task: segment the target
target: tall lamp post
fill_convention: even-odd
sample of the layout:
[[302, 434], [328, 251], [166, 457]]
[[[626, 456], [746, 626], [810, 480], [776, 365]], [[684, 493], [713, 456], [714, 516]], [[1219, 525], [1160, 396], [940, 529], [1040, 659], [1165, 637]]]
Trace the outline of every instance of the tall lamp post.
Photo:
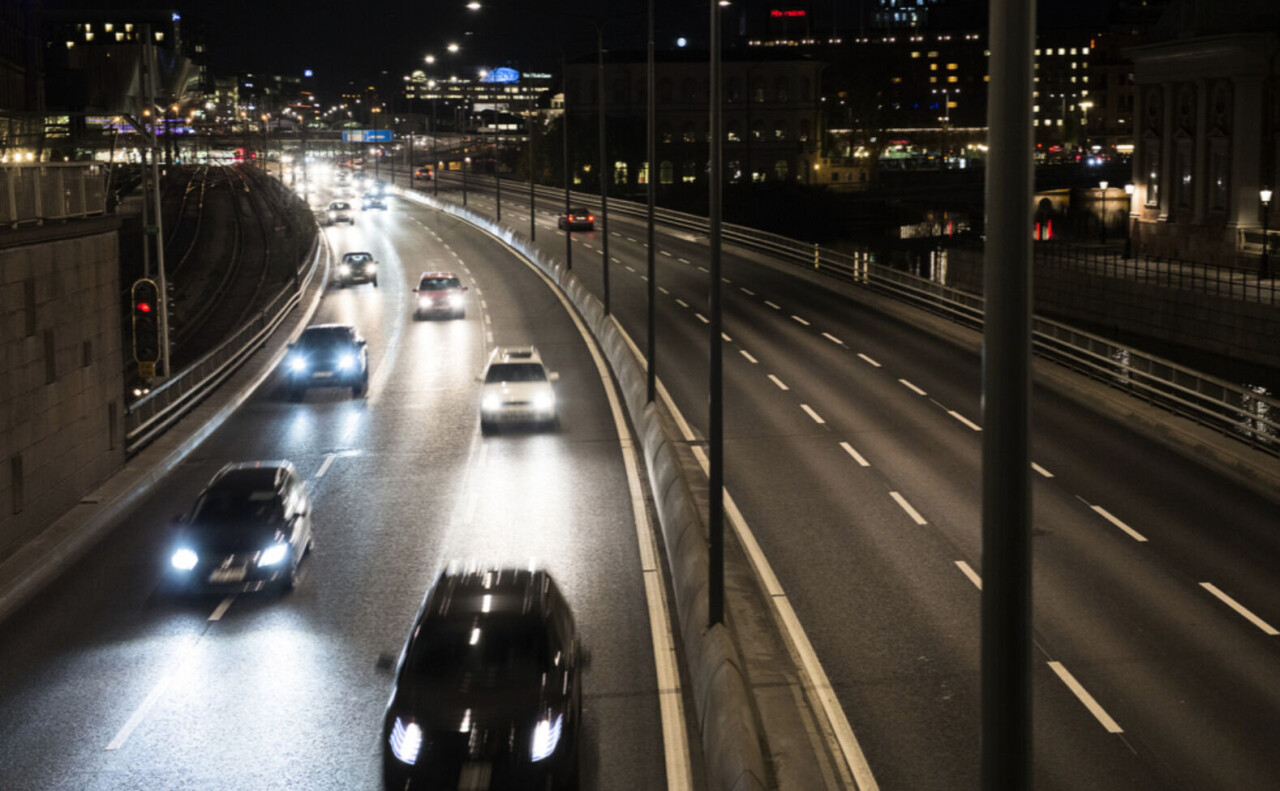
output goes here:
[[1098, 183], [1101, 191], [1102, 204], [1101, 211], [1101, 243], [1106, 244], [1106, 225], [1107, 215], [1106, 208], [1107, 190], [1109, 185], [1108, 181], [1103, 180]]
[[1269, 238], [1269, 204], [1272, 197], [1272, 192], [1270, 188], [1264, 187], [1259, 192], [1262, 208], [1263, 230], [1263, 241], [1259, 275], [1259, 279], [1271, 277], [1269, 266], [1268, 246]]
[[1135, 186], [1131, 183], [1126, 183], [1124, 189], [1126, 197], [1125, 230], [1123, 259], [1128, 259], [1132, 258], [1131, 239], [1132, 209], [1132, 197], [1135, 192]]

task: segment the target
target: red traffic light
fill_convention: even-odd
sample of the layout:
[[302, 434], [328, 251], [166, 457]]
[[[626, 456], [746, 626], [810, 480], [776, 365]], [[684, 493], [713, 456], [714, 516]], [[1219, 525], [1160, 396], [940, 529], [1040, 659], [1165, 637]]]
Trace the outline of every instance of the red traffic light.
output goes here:
[[152, 305], [148, 302], [143, 301], [137, 303], [136, 308], [138, 312], [145, 313], [150, 313], [152, 310]]

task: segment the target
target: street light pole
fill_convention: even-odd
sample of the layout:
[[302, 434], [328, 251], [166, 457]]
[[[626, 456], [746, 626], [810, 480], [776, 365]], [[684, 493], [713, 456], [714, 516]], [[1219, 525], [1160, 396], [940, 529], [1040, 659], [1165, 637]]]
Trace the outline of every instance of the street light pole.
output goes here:
[[597, 22], [598, 88], [598, 100], [600, 163], [601, 225], [602, 229], [602, 262], [603, 282], [602, 287], [604, 315], [610, 315], [610, 276], [608, 214], [607, 210], [609, 171], [607, 164], [605, 98], [605, 75], [603, 55], [603, 26]]
[[[567, 87], [567, 59], [562, 49], [562, 85], [563, 97], [562, 120], [563, 160], [563, 170], [565, 198], [564, 217], [568, 217], [570, 212], [571, 194], [570, 179], [571, 171], [569, 159], [570, 154], [569, 137], [569, 114], [570, 102]], [[572, 231], [570, 223], [566, 221], [565, 226], [566, 250], [565, 256], [566, 264], [566, 270], [572, 270]]]
[[1271, 189], [1265, 187], [1259, 192], [1262, 205], [1263, 233], [1263, 241], [1261, 261], [1259, 275], [1260, 279], [1271, 277], [1269, 265], [1268, 249], [1269, 219], [1269, 204], [1273, 193]]
[[536, 206], [534, 140], [533, 120], [536, 114], [536, 107], [531, 90], [529, 96], [529, 111], [526, 116], [526, 129], [529, 153], [529, 169], [530, 203], [529, 207], [530, 219], [530, 242], [536, 241]]
[[1123, 259], [1132, 259], [1131, 236], [1132, 212], [1132, 197], [1135, 191], [1135, 186], [1131, 183], [1126, 183], [1124, 188], [1126, 196], [1125, 231]]
[[724, 623], [724, 504], [723, 481], [723, 386], [721, 278], [722, 186], [722, 156], [723, 150], [721, 92], [721, 17], [719, 0], [710, 0], [710, 113], [709, 248], [709, 283], [708, 298], [710, 318], [709, 327], [709, 489], [708, 493], [709, 555], [708, 627]]
[[1102, 219], [1101, 224], [1101, 243], [1105, 245], [1106, 241], [1106, 225], [1107, 215], [1106, 208], [1107, 190], [1109, 185], [1108, 181], [1102, 180], [1099, 184], [1102, 200], [1101, 215]]
[[654, 0], [648, 1], [647, 85], [646, 94], [647, 105], [646, 142], [647, 170], [647, 360], [647, 402], [654, 402], [656, 393], [656, 315], [655, 218], [656, 176], [655, 109], [656, 105], [654, 96], [655, 74]]

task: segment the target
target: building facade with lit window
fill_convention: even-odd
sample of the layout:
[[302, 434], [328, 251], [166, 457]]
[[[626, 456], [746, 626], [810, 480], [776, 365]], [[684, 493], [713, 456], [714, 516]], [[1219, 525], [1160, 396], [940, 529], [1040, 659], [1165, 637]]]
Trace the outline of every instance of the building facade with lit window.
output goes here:
[[4, 150], [0, 156], [7, 158], [10, 152], [25, 159], [25, 154], [33, 154], [41, 131], [40, 119], [44, 111], [45, 82], [39, 31], [40, 4], [36, 2], [18, 2], [14, 0], [4, 0], [0, 5], [0, 149]]
[[[1135, 141], [1134, 182], [1129, 229], [1136, 253], [1250, 268], [1259, 264], [1264, 224], [1275, 230], [1275, 199], [1270, 202], [1270, 218], [1264, 222], [1263, 189], [1274, 189], [1280, 174], [1280, 7], [1220, 0], [1212, 10], [1190, 3], [1173, 3], [1154, 33], [1152, 42], [1128, 51], [1133, 61], [1136, 92], [1133, 132]], [[1272, 229], [1270, 249], [1278, 237]]]

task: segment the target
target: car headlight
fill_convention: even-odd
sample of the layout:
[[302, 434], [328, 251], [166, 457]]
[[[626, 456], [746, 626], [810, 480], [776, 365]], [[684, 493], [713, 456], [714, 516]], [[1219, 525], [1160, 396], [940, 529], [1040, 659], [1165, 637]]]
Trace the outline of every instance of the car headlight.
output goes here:
[[351, 354], [347, 353], [341, 355], [338, 360], [338, 369], [344, 371], [349, 370], [353, 368], [355, 364], [355, 357]]
[[373, 275], [376, 271], [376, 265], [372, 263], [368, 263], [365, 268], [365, 275]]
[[501, 406], [501, 400], [499, 395], [495, 393], [484, 395], [482, 403], [482, 409], [486, 411], [496, 411]]
[[549, 392], [542, 392], [535, 395], [532, 401], [533, 406], [537, 411], [544, 412], [549, 412], [555, 409], [555, 399], [553, 393]]
[[339, 212], [336, 210], [330, 209], [328, 213], [330, 218], [332, 219], [336, 217], [337, 216]]
[[294, 355], [289, 358], [288, 363], [289, 370], [296, 372], [302, 372], [306, 370], [307, 366], [307, 362], [305, 358], [300, 355]]
[[462, 306], [464, 299], [462, 294], [452, 294], [449, 298], [449, 302], [451, 306], [456, 308]]
[[412, 721], [406, 722], [397, 716], [388, 740], [392, 753], [398, 760], [407, 765], [415, 765], [422, 743], [422, 732], [420, 727]]
[[428, 297], [419, 297], [418, 304], [420, 308], [428, 308], [432, 305], [432, 300]]
[[288, 545], [283, 543], [278, 543], [270, 546], [262, 551], [256, 564], [260, 567], [270, 566], [280, 563], [286, 556], [288, 549]]
[[171, 558], [171, 565], [176, 569], [183, 571], [189, 571], [194, 568], [198, 561], [198, 556], [193, 550], [186, 548], [180, 548], [174, 552]]
[[549, 717], [541, 720], [535, 726], [532, 738], [531, 751], [531, 762], [538, 762], [550, 756], [556, 748], [561, 734], [563, 716], [557, 713], [553, 718]]
[[338, 268], [338, 272], [340, 276], [346, 276], [350, 274], [351, 270], [350, 266], [346, 264], [341, 264]]

